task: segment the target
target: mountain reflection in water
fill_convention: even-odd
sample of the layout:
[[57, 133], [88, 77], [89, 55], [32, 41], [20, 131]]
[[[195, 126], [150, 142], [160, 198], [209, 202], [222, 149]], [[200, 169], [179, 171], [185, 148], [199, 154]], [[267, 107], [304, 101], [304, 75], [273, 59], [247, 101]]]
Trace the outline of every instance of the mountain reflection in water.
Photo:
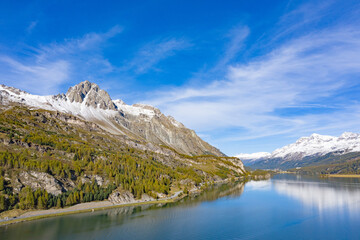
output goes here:
[[309, 207], [317, 208], [320, 212], [326, 210], [348, 210], [351, 214], [360, 210], [360, 185], [358, 179], [345, 178], [329, 179], [318, 179], [314, 180], [310, 177], [302, 176], [298, 175], [293, 177], [295, 179], [282, 179], [281, 176], [272, 180], [268, 185], [272, 184], [274, 188], [278, 193], [286, 195], [299, 200], [305, 205]]

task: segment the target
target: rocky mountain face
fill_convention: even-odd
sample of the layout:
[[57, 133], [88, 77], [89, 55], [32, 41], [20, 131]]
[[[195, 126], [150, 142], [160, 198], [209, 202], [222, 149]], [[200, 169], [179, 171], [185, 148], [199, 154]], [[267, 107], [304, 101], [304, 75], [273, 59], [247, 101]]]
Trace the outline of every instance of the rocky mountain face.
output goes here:
[[99, 88], [98, 85], [88, 82], [90, 81], [85, 81], [73, 87], [70, 87], [66, 94], [67, 99], [72, 103], [73, 102], [82, 103], [84, 102], [86, 106], [96, 108], [98, 107], [102, 109], [107, 109], [116, 110], [116, 107], [112, 100], [107, 92]]
[[170, 116], [166, 116], [158, 109], [152, 106], [141, 104], [127, 105], [121, 100], [112, 100], [107, 92], [99, 88], [99, 86], [88, 81], [84, 81], [72, 87], [70, 87], [66, 94], [61, 94], [54, 96], [42, 96], [32, 95], [21, 90], [1, 85], [0, 88], [0, 103], [4, 105], [16, 103], [28, 106], [35, 109], [42, 109], [67, 113], [81, 118], [94, 123], [100, 126], [105, 130], [112, 134], [126, 136], [134, 140], [145, 141], [169, 147], [183, 154], [192, 155], [206, 155], [225, 156], [222, 152], [201, 139], [193, 130], [187, 128]]
[[314, 134], [308, 137], [303, 137], [299, 139], [294, 143], [275, 150], [271, 153], [264, 152], [251, 154], [241, 154], [237, 155], [246, 165], [253, 168], [272, 169], [276, 168], [285, 169], [319, 164], [332, 162], [333, 159], [339, 159], [338, 156], [346, 155], [352, 153], [351, 156], [355, 156], [358, 152], [360, 156], [360, 134], [348, 132], [346, 132], [338, 137]]

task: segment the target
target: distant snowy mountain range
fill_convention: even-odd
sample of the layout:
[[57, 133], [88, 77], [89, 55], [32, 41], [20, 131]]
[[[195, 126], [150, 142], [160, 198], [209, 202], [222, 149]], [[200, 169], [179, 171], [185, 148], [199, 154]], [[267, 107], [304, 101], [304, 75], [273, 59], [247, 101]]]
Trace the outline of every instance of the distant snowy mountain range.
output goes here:
[[303, 165], [308, 161], [314, 162], [315, 158], [320, 158], [329, 155], [341, 155], [349, 153], [360, 152], [360, 134], [349, 132], [345, 132], [339, 137], [315, 134], [315, 133], [307, 137], [303, 137], [299, 139], [294, 143], [275, 150], [271, 153], [265, 152], [261, 152], [249, 154], [239, 154], [235, 157], [241, 158], [245, 165], [262, 168], [289, 168]]

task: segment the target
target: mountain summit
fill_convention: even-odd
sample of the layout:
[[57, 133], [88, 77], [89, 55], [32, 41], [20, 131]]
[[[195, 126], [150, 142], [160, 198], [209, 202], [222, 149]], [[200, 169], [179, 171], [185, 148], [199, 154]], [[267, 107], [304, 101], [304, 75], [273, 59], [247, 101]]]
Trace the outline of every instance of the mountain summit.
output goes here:
[[206, 155], [225, 156], [222, 152], [201, 139], [193, 130], [187, 128], [182, 124], [170, 116], [166, 116], [158, 109], [150, 105], [142, 104], [127, 105], [121, 100], [112, 100], [108, 93], [104, 90], [100, 89], [98, 85], [88, 81], [84, 81], [72, 87], [70, 87], [66, 94], [62, 94], [51, 96], [43, 96], [33, 95], [15, 88], [9, 87], [4, 85], [0, 85], [0, 103], [4, 105], [12, 103], [20, 104], [28, 106], [32, 108], [63, 112], [79, 117], [85, 120], [93, 122], [97, 124], [105, 130], [113, 134], [126, 136], [134, 140], [145, 141], [166, 146], [174, 149], [180, 153], [191, 155]]
[[307, 163], [317, 161], [317, 159], [322, 159], [326, 156], [337, 156], [352, 153], [360, 152], [360, 134], [350, 132], [346, 132], [338, 137], [318, 134], [314, 133], [308, 137], [299, 138], [296, 142], [275, 150], [271, 153], [263, 153], [265, 152], [250, 154], [240, 154], [236, 156], [243, 160], [246, 165], [256, 168], [258, 167], [263, 168], [284, 168], [302, 166]]
[[100, 89], [98, 85], [94, 83], [90, 83], [89, 81], [85, 81], [80, 83], [79, 84], [69, 88], [68, 92], [66, 94], [67, 99], [71, 102], [74, 102], [81, 103], [85, 102], [86, 106], [90, 106], [95, 108], [98, 107], [102, 109], [105, 109], [116, 110], [116, 107], [112, 100], [107, 92], [101, 89]]

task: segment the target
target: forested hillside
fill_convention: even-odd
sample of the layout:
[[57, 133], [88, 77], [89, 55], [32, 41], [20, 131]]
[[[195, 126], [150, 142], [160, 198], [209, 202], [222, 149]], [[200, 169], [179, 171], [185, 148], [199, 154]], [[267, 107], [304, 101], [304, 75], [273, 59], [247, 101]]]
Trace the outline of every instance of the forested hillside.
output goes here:
[[154, 198], [163, 197], [178, 189], [186, 191], [192, 188], [200, 188], [205, 184], [227, 178], [238, 177], [245, 174], [241, 161], [236, 158], [218, 157], [209, 155], [201, 156], [189, 156], [181, 154], [170, 148], [146, 142], [136, 141], [129, 139], [125, 136], [112, 135], [93, 123], [84, 121], [76, 117], [62, 113], [43, 110], [32, 110], [20, 106], [2, 107], [0, 114], [0, 211], [16, 208], [27, 209], [35, 208], [43, 209], [68, 206], [78, 203], [107, 199], [114, 190], [130, 192], [135, 198], [140, 199], [145, 196]]
[[360, 174], [360, 158], [358, 157], [354, 159], [350, 159], [346, 161], [341, 161], [340, 163], [336, 163], [320, 165], [305, 167], [300, 168], [296, 169], [290, 169], [290, 171], [294, 171], [298, 173], [305, 174], [313, 175], [324, 174]]

